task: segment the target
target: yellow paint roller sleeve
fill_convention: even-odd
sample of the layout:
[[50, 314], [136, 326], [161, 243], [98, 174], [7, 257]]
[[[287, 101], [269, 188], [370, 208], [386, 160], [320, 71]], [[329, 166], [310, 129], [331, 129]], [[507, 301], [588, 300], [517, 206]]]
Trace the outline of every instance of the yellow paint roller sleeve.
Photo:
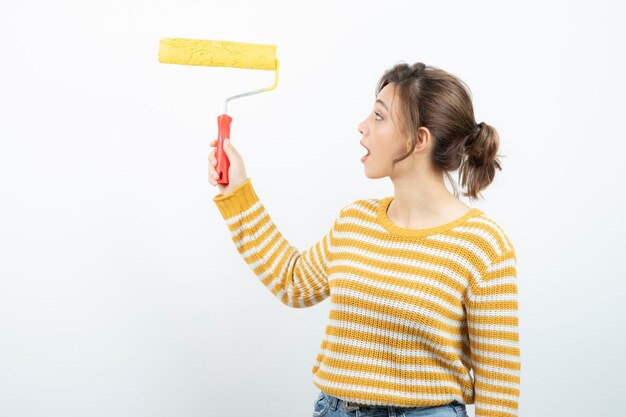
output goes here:
[[220, 66], [252, 69], [273, 70], [277, 69], [276, 50], [276, 45], [270, 45], [225, 41], [172, 38], [161, 38], [159, 52], [159, 62], [186, 65], [213, 66]]

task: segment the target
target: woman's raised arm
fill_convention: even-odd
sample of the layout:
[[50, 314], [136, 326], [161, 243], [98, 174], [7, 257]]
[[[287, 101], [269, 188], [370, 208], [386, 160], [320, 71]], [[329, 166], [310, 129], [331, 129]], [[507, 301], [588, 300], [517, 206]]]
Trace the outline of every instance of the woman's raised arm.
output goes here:
[[264, 206], [256, 194], [249, 178], [228, 194], [218, 194], [213, 199], [225, 220], [236, 248], [263, 284], [287, 306], [298, 308], [313, 306], [330, 296], [328, 277], [332, 250], [333, 234], [338, 218], [334, 222], [329, 231], [316, 243], [302, 252], [289, 244], [272, 221]]

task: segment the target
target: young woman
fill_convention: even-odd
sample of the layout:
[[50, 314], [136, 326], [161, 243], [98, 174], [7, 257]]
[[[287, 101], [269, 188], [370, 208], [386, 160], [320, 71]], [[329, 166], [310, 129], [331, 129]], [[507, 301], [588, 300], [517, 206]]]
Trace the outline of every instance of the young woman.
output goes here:
[[[466, 416], [466, 404], [475, 404], [476, 417], [517, 416], [520, 381], [516, 257], [514, 247], [503, 229], [483, 212], [459, 201], [457, 188], [449, 173], [457, 170], [470, 198], [475, 198], [494, 178], [496, 168], [501, 169], [497, 154], [499, 143], [497, 132], [489, 124], [475, 122], [469, 90], [461, 80], [438, 68], [420, 63], [412, 65], [401, 63], [386, 71], [378, 83], [372, 112], [357, 126], [368, 154], [362, 158], [367, 178], [389, 177], [395, 188], [393, 197], [361, 199], [343, 207], [329, 231], [315, 244], [302, 253], [288, 243], [273, 223], [247, 177], [241, 155], [226, 140], [225, 151], [230, 162], [228, 186], [217, 184], [215, 150], [209, 156], [209, 181], [221, 191], [213, 198], [230, 231], [233, 243], [262, 283], [287, 306], [297, 308], [310, 307], [330, 297], [332, 303], [325, 334], [312, 369], [314, 384], [321, 390], [314, 404], [313, 416]], [[451, 181], [454, 195], [445, 186], [444, 175]]]

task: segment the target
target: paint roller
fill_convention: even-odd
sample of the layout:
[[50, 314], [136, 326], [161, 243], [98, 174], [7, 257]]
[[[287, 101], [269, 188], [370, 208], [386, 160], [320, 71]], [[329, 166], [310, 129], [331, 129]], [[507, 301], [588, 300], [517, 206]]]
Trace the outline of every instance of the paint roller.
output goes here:
[[227, 105], [230, 100], [271, 90], [276, 87], [278, 78], [278, 61], [276, 57], [276, 46], [241, 42], [176, 38], [161, 38], [159, 50], [159, 62], [184, 65], [233, 67], [237, 68], [267, 70], [275, 70], [274, 84], [270, 87], [244, 93], [229, 97], [225, 100], [224, 113], [217, 117], [218, 127], [218, 140], [216, 154], [217, 164], [218, 184], [229, 184], [228, 173], [230, 163], [223, 149], [223, 142], [226, 138], [230, 138], [230, 129], [232, 118], [227, 115]]

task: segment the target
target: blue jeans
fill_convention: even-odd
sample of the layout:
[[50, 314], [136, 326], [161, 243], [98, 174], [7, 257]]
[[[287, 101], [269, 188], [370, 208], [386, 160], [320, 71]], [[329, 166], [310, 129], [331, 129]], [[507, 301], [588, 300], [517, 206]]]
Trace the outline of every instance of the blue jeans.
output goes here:
[[466, 409], [466, 405], [455, 400], [447, 404], [435, 406], [404, 407], [392, 406], [367, 406], [367, 407], [355, 405], [321, 391], [314, 405], [313, 417], [416, 417], [467, 417]]

